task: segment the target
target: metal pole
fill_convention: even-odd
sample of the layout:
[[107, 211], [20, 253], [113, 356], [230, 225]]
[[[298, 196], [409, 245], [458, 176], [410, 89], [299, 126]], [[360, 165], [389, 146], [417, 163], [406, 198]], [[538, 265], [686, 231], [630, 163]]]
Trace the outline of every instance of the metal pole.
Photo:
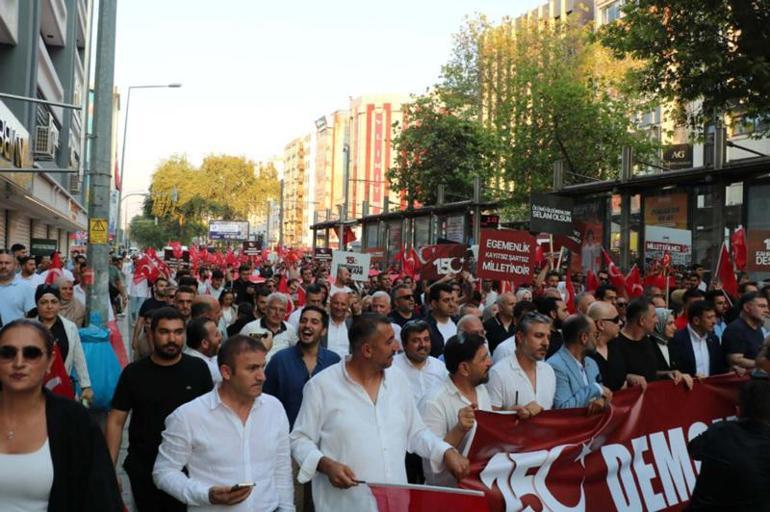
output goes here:
[[284, 222], [284, 180], [280, 180], [280, 195], [279, 226], [279, 246], [283, 247]]
[[338, 241], [340, 250], [346, 250], [346, 245], [344, 241], [345, 237], [344, 232], [344, 224], [349, 213], [349, 205], [348, 201], [349, 191], [349, 177], [350, 155], [350, 146], [349, 142], [350, 134], [350, 123], [348, 123], [344, 132], [343, 155], [343, 201], [340, 213], [340, 223]]
[[109, 224], [110, 205], [111, 157], [115, 47], [117, 0], [101, 0], [99, 6], [96, 57], [94, 116], [93, 123], [94, 141], [90, 169], [90, 199], [88, 211], [89, 225], [88, 259], [93, 271], [93, 284], [88, 288], [87, 303], [89, 323], [104, 327], [107, 321], [110, 304], [108, 289], [108, 267], [109, 248], [106, 229]]
[[121, 146], [121, 158], [119, 172], [120, 189], [118, 191], [119, 196], [118, 200], [117, 211], [116, 244], [118, 251], [122, 243], [122, 238], [124, 235], [124, 231], [121, 227], [121, 218], [122, 190], [124, 186], [123, 179], [124, 174], [125, 152], [127, 135], [127, 131], [131, 92], [132, 87], [129, 87], [128, 89], [124, 119], [123, 139]]

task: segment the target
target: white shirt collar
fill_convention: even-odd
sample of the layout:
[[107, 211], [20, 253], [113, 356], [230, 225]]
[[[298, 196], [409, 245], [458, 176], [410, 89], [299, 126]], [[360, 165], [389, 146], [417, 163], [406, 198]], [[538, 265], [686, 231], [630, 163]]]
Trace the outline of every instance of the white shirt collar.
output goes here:
[[[221, 406], [230, 408], [222, 401], [219, 391], [221, 387], [221, 384], [217, 384], [214, 389], [208, 393], [208, 405], [210, 410], [213, 410]], [[261, 405], [264, 399], [262, 393], [254, 401], [250, 410], [253, 411]]]
[[691, 338], [693, 341], [700, 342], [706, 342], [708, 338], [708, 334], [707, 332], [704, 336], [700, 336], [692, 327], [689, 323], [688, 323], [687, 327]]

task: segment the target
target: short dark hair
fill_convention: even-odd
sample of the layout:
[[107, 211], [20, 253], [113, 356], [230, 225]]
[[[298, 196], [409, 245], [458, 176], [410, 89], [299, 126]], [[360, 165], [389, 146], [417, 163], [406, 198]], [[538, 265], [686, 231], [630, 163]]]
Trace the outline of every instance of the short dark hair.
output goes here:
[[429, 324], [425, 321], [421, 319], [415, 319], [407, 322], [403, 325], [400, 334], [402, 344], [407, 342], [408, 339], [411, 334], [423, 332], [430, 329]]
[[255, 291], [255, 299], [262, 296], [267, 297], [271, 294], [270, 290], [265, 286], [263, 285], [258, 287], [257, 287]]
[[238, 272], [251, 271], [251, 267], [247, 264], [241, 264], [238, 268]]
[[195, 289], [189, 286], [183, 286], [183, 285], [178, 287], [175, 293], [175, 296], [181, 293], [186, 293], [195, 295], [197, 294]]
[[377, 329], [380, 324], [390, 325], [390, 320], [383, 315], [375, 313], [367, 312], [355, 319], [348, 332], [348, 336], [351, 354], [357, 350], [376, 333]]
[[738, 287], [738, 291], [739, 295], [740, 295], [744, 294], [747, 287], [749, 286], [753, 286], [758, 288], [758, 283], [755, 281], [746, 281], [748, 282], [741, 283]]
[[705, 293], [697, 288], [692, 288], [685, 291], [682, 297], [683, 302], [685, 303], [689, 300], [694, 299], [705, 299]]
[[561, 277], [560, 272], [553, 270], [546, 273], [545, 280], [547, 281], [549, 277], [556, 276], [559, 280]]
[[590, 333], [590, 323], [587, 316], [580, 314], [575, 314], [568, 317], [562, 324], [562, 332], [565, 345], [570, 345], [578, 343], [581, 335]]
[[217, 365], [220, 366], [226, 365], [235, 373], [235, 359], [237, 355], [246, 351], [259, 351], [267, 354], [268, 350], [260, 340], [247, 335], [237, 334], [226, 339], [220, 347], [217, 357]]
[[617, 288], [609, 284], [603, 284], [598, 287], [594, 293], [595, 298], [600, 301], [603, 301], [605, 297], [607, 291], [614, 291], [617, 295], [618, 291]]
[[205, 317], [198, 317], [192, 319], [189, 323], [186, 330], [186, 343], [189, 348], [197, 350], [201, 345], [203, 340], [207, 337], [208, 333], [206, 328], [206, 324], [214, 321]]
[[22, 244], [18, 243], [14, 243], [16, 244], [11, 245], [10, 250], [12, 253], [26, 249], [26, 246]]
[[0, 328], [0, 338], [1, 340], [5, 333], [13, 329], [23, 327], [28, 327], [36, 331], [44, 342], [46, 352], [49, 357], [52, 354], [55, 341], [53, 335], [50, 330], [37, 320], [23, 318], [19, 318], [12, 321]]
[[459, 333], [450, 337], [444, 347], [444, 360], [446, 367], [450, 374], [455, 374], [459, 368], [459, 364], [473, 360], [479, 348], [485, 345], [486, 341], [484, 337], [473, 333]]
[[178, 279], [178, 284], [180, 289], [184, 287], [193, 287], [197, 288], [198, 282], [196, 278], [190, 275], [186, 275]]
[[240, 302], [237, 307], [237, 317], [249, 317], [254, 318], [254, 304], [247, 302]]
[[765, 422], [770, 422], [770, 383], [766, 380], [754, 379], [744, 384], [741, 388], [739, 394], [739, 400], [742, 417]]
[[714, 302], [714, 299], [719, 296], [727, 298], [726, 294], [723, 290], [719, 289], [714, 289], [707, 291], [705, 295], [705, 299], [710, 302]]
[[306, 296], [309, 294], [315, 294], [313, 295], [321, 294], [325, 293], [323, 288], [320, 284], [315, 283], [308, 285], [305, 289]]
[[213, 308], [211, 304], [207, 301], [202, 301], [198, 302], [193, 302], [191, 309], [191, 317], [196, 318], [206, 314], [210, 312]]
[[531, 312], [537, 311], [537, 306], [533, 302], [529, 301], [520, 301], [515, 304], [513, 311], [513, 317], [516, 322], [525, 314]]
[[233, 290], [229, 288], [224, 288], [221, 293], [218, 300], [221, 306], [224, 303], [223, 298], [228, 294], [235, 296]]
[[317, 306], [311, 305], [305, 305], [302, 310], [300, 314], [300, 319], [299, 317], [300, 322], [305, 313], [309, 311], [312, 312], [318, 312], [321, 316], [322, 324], [324, 328], [328, 328], [329, 318], [329, 314], [324, 309]]
[[212, 272], [211, 276], [212, 278], [223, 279], [225, 276], [221, 269], [214, 269]]
[[158, 325], [161, 320], [179, 320], [184, 323], [184, 320], [179, 311], [175, 308], [168, 306], [164, 306], [153, 311], [151, 318], [150, 329], [153, 333], [157, 328]]
[[714, 303], [709, 301], [703, 300], [698, 300], [689, 305], [687, 309], [687, 318], [692, 319], [698, 317], [698, 318], [702, 317], [704, 313], [711, 311], [715, 311], [715, 307]]
[[440, 293], [442, 292], [451, 294], [453, 291], [453, 287], [448, 283], [435, 283], [430, 287], [429, 294], [429, 302], [438, 301], [440, 298]]
[[626, 317], [628, 326], [637, 321], [647, 312], [652, 304], [650, 300], [644, 297], [640, 297], [630, 301], [626, 309]]
[[745, 304], [746, 304], [760, 298], [767, 298], [759, 292], [749, 292], [741, 295], [739, 302], [739, 310], [742, 310]]
[[167, 283], [168, 285], [169, 281], [167, 278], [160, 276], [156, 278], [152, 284], [153, 287], [162, 281]]
[[539, 297], [535, 299], [535, 304], [538, 312], [544, 315], [549, 316], [551, 312], [558, 310], [558, 306], [557, 302], [562, 301], [562, 299], [558, 299], [554, 297]]
[[18, 257], [17, 259], [20, 265], [21, 266], [25, 265], [28, 261], [33, 260], [34, 262], [35, 258], [32, 256], [20, 256], [22, 257]]

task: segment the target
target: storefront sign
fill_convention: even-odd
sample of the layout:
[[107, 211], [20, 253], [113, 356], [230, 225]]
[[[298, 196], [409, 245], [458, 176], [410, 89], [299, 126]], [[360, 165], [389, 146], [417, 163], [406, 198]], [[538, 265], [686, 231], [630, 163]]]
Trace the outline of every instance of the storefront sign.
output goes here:
[[211, 240], [247, 240], [249, 237], [249, 225], [248, 221], [235, 221], [213, 220], [209, 222], [209, 233], [208, 238]]
[[530, 231], [534, 232], [554, 234], [573, 235], [573, 202], [571, 199], [551, 194], [533, 194], [531, 199], [530, 212]]
[[446, 276], [444, 275], [459, 273], [468, 269], [470, 256], [467, 245], [462, 244], [438, 244], [423, 247], [417, 251], [418, 257], [420, 261], [420, 275], [422, 279], [434, 280]]
[[534, 281], [534, 258], [536, 242], [534, 237], [525, 231], [482, 229], [480, 236], [477, 276], [484, 279], [504, 281], [511, 281], [516, 285]]
[[2, 175], [17, 184], [26, 188], [30, 186], [34, 175], [30, 173], [14, 173], [5, 171], [11, 171], [15, 168], [27, 168], [32, 167], [32, 154], [29, 134], [23, 125], [6, 106], [1, 100], [0, 103], [0, 170]]
[[716, 422], [734, 420], [739, 388], [745, 380], [732, 375], [710, 377], [699, 382], [690, 390], [669, 380], [649, 383], [645, 392], [639, 386], [619, 391], [613, 397], [611, 405], [601, 414], [587, 415], [584, 407], [545, 411], [530, 419], [520, 420], [516, 415], [477, 411], [475, 433], [469, 452], [471, 472], [461, 483], [461, 487], [485, 492], [490, 512], [517, 511], [604, 511], [681, 510], [691, 498], [701, 465], [690, 458], [686, 444]]
[[747, 231], [747, 264], [746, 269], [750, 272], [770, 272], [770, 230], [764, 229], [751, 229]]
[[352, 279], [356, 281], [367, 281], [371, 259], [371, 255], [367, 254], [344, 251], [333, 251], [331, 267], [331, 278], [336, 279], [337, 272], [340, 266], [346, 267], [350, 272]]
[[332, 249], [328, 248], [316, 247], [314, 250], [313, 257], [315, 260], [322, 261], [332, 261]]
[[51, 254], [57, 250], [58, 246], [58, 241], [55, 239], [46, 239], [32, 238], [31, 240], [29, 252], [31, 256], [51, 256]]
[[687, 193], [677, 193], [657, 196], [649, 196], [644, 199], [644, 221], [646, 226], [662, 226], [672, 228], [683, 229], [687, 228]]
[[667, 251], [670, 254], [673, 265], [690, 265], [692, 257], [692, 233], [688, 230], [669, 228], [649, 225], [645, 227], [645, 251], [644, 253], [645, 261], [649, 263], [655, 260], [662, 260], [663, 256]]
[[685, 169], [693, 167], [693, 145], [689, 144], [673, 144], [675, 145], [664, 146], [662, 162], [671, 170]]

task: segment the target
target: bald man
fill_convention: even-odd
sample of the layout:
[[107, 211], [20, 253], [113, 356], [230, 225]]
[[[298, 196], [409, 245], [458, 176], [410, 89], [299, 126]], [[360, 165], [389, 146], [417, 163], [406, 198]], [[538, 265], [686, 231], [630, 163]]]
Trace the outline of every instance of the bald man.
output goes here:
[[590, 292], [584, 292], [577, 295], [575, 300], [575, 304], [577, 311], [582, 314], [588, 314], [588, 309], [596, 300], [595, 296]]
[[615, 366], [622, 363], [622, 358], [613, 342], [620, 332], [620, 317], [618, 311], [612, 303], [603, 301], [595, 301], [588, 309], [588, 316], [595, 322], [597, 333], [595, 350], [588, 354], [599, 366], [603, 384], [615, 392], [622, 387], [623, 382], [612, 381], [609, 376], [623, 373], [610, 371]]
[[191, 318], [204, 317], [212, 321], [217, 325], [217, 329], [223, 334], [225, 340], [227, 337], [227, 327], [222, 318], [222, 311], [219, 301], [210, 295], [197, 295], [193, 300], [191, 311]]

